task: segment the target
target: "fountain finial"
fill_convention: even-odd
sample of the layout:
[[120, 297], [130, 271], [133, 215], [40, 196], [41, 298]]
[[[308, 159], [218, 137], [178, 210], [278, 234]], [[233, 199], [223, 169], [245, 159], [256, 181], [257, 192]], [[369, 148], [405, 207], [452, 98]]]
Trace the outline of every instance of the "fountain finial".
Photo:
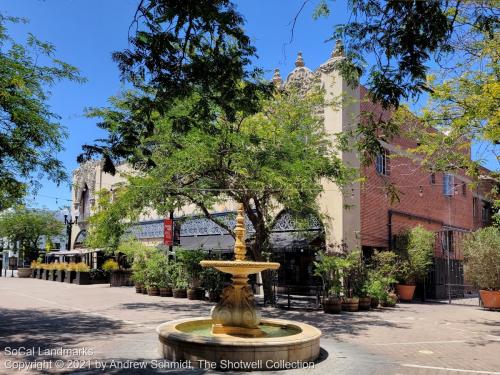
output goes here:
[[244, 207], [243, 203], [239, 203], [238, 212], [236, 219], [235, 235], [236, 235], [234, 248], [235, 258], [236, 261], [244, 261], [246, 258], [246, 252], [245, 235], [246, 231], [244, 223]]

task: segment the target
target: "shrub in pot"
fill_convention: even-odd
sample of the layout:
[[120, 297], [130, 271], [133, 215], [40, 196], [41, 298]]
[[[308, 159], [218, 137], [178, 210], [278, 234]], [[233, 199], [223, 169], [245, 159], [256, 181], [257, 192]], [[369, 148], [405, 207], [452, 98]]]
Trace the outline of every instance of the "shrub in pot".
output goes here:
[[208, 298], [210, 302], [219, 302], [220, 298], [224, 285], [224, 277], [223, 273], [213, 268], [207, 268], [202, 271], [201, 278], [201, 283], [202, 287], [208, 291]]
[[416, 282], [423, 281], [428, 274], [429, 268], [432, 264], [433, 250], [435, 239], [435, 234], [427, 230], [420, 226], [417, 226], [399, 236], [404, 239], [403, 246], [399, 249], [401, 258], [399, 266], [397, 278], [400, 283], [395, 286], [400, 300], [411, 301], [413, 298], [416, 286]]
[[323, 287], [323, 292], [322, 305], [325, 313], [333, 314], [337, 314], [341, 312], [342, 301], [340, 297], [341, 285], [341, 271], [345, 264], [345, 260], [334, 254], [323, 252], [318, 253], [319, 260], [314, 262], [314, 275], [321, 278]]
[[71, 262], [66, 265], [65, 272], [64, 282], [68, 283], [72, 283], [76, 275], [75, 267], [76, 263], [72, 262]]
[[176, 298], [187, 298], [187, 291], [188, 283], [187, 276], [185, 272], [184, 268], [181, 264], [176, 262], [172, 265], [171, 269], [172, 273], [173, 295]]
[[500, 229], [495, 227], [487, 227], [478, 230], [470, 234], [464, 241], [465, 278], [480, 290], [480, 296], [484, 308], [491, 309], [500, 309]]
[[363, 303], [363, 309], [368, 310], [370, 306], [371, 299], [367, 297], [363, 287], [367, 276], [367, 270], [362, 260], [361, 251], [352, 251], [345, 256], [344, 266], [342, 270], [343, 280], [343, 289], [344, 295], [342, 303], [342, 310], [354, 312], [354, 311], [358, 311], [361, 299]]
[[193, 300], [200, 300], [204, 298], [204, 289], [200, 287], [201, 283], [201, 276], [203, 269], [200, 264], [201, 261], [205, 259], [205, 253], [201, 250], [176, 250], [176, 261], [183, 265], [188, 281], [188, 287], [187, 293], [188, 299]]
[[61, 262], [56, 264], [56, 275], [57, 273], [56, 280], [59, 282], [64, 282], [65, 275], [65, 271], [67, 266], [67, 264], [63, 262]]
[[169, 266], [167, 256], [161, 251], [156, 249], [150, 252], [147, 257], [145, 263], [145, 283], [148, 290], [148, 294], [156, 296], [160, 294], [159, 288], [160, 284], [164, 285], [169, 283], [167, 278]]
[[80, 285], [87, 285], [91, 284], [90, 273], [90, 268], [87, 264], [83, 262], [79, 262], [74, 265], [75, 275], [75, 277], [72, 283]]

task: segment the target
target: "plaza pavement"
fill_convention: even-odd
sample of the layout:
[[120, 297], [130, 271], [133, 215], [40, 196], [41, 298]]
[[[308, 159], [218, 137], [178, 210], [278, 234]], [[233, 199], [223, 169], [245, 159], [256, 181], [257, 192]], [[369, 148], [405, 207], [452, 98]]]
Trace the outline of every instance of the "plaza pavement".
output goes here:
[[[165, 321], [187, 317], [208, 316], [213, 303], [158, 297], [136, 294], [133, 288], [111, 288], [107, 285], [80, 286], [41, 280], [0, 277], [0, 374], [42, 373], [115, 374], [135, 374], [166, 373], [201, 374], [214, 372], [209, 370], [168, 370], [152, 369], [151, 364], [158, 360], [156, 326]], [[271, 308], [263, 308], [263, 316], [301, 321], [317, 326], [323, 333], [321, 344], [323, 351], [321, 360], [311, 370], [291, 370], [275, 372], [281, 374], [444, 374], [500, 374], [500, 312], [484, 311], [478, 307], [435, 304], [402, 304], [395, 308], [379, 309], [375, 311], [329, 315], [314, 311], [290, 311]], [[145, 364], [148, 368], [144, 370], [108, 368], [104, 371], [95, 368], [95, 365]], [[12, 368], [15, 363], [35, 363], [38, 367], [43, 360], [47, 361], [41, 370], [19, 371]], [[80, 348], [78, 353], [50, 353], [46, 356], [36, 353], [39, 347], [43, 355], [45, 349]], [[14, 349], [35, 347], [35, 353], [14, 354]]]

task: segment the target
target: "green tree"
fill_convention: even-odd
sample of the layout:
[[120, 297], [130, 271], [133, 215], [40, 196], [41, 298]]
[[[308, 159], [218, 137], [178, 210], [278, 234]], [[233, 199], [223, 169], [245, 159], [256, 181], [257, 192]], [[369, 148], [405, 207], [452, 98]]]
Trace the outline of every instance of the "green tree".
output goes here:
[[56, 219], [53, 213], [48, 211], [33, 210], [22, 207], [17, 207], [13, 210], [5, 212], [0, 216], [0, 237], [5, 238], [16, 246], [15, 250], [20, 251], [21, 258], [28, 260], [36, 259], [35, 253], [39, 250], [39, 242], [44, 235], [49, 241], [52, 236], [60, 236], [64, 230], [64, 225], [60, 221]]
[[[186, 131], [195, 126], [201, 126], [208, 131], [215, 131], [210, 127], [221, 111], [230, 122], [235, 122], [238, 112], [255, 113], [259, 106], [259, 95], [263, 92], [270, 92], [271, 84], [260, 79], [261, 71], [251, 67], [250, 63], [256, 52], [244, 30], [244, 20], [230, 0], [141, 0], [129, 31], [130, 48], [113, 54], [114, 60], [118, 63], [123, 79], [132, 83], [139, 91], [148, 93], [127, 102], [133, 111], [127, 113], [131, 116], [119, 124], [120, 137], [110, 136], [106, 141], [84, 146], [84, 152], [79, 158], [79, 162], [97, 154], [103, 157], [105, 171], [115, 173], [114, 163], [124, 158], [134, 163], [136, 168], [154, 166], [149, 145], [141, 140], [152, 135], [157, 124], [154, 117], [158, 112], [164, 117], [169, 116], [173, 127], [179, 132]], [[178, 101], [188, 98], [193, 102], [186, 113], [170, 112], [171, 108], [176, 106]], [[110, 131], [108, 121], [99, 125]]]
[[76, 68], [54, 57], [55, 48], [52, 44], [38, 40], [34, 35], [29, 34], [25, 45], [15, 41], [7, 34], [6, 23], [24, 21], [21, 19], [3, 16], [0, 12], [0, 183], [0, 210], [4, 210], [19, 201], [27, 192], [29, 187], [36, 187], [41, 172], [57, 183], [64, 181], [66, 176], [62, 163], [56, 158], [57, 152], [62, 150], [62, 141], [66, 135], [57, 115], [52, 112], [47, 102], [49, 95], [48, 88], [57, 82], [66, 79], [78, 82], [83, 81]]
[[[317, 197], [323, 191], [322, 180], [329, 180], [341, 185], [350, 178], [352, 172], [343, 165], [331, 136], [325, 132], [322, 116], [317, 115], [317, 109], [325, 105], [322, 93], [314, 92], [304, 97], [295, 92], [276, 93], [271, 99], [264, 98], [261, 103], [262, 111], [254, 115], [239, 113], [237, 121], [229, 121], [223, 112], [211, 125], [215, 131], [208, 132], [197, 126], [181, 133], [176, 127], [171, 115], [165, 116], [157, 115], [155, 119], [156, 134], [142, 141], [151, 147], [151, 154], [155, 167], [135, 174], [128, 179], [126, 199], [117, 198], [113, 205], [129, 205], [134, 208], [154, 209], [161, 215], [188, 205], [194, 205], [201, 213], [221, 226], [234, 236], [233, 230], [210, 213], [215, 205], [229, 200], [243, 203], [246, 215], [256, 230], [249, 256], [255, 260], [264, 261], [263, 252], [269, 249], [270, 233], [281, 211], [286, 210], [300, 222], [307, 221], [308, 215], [319, 211]], [[123, 112], [123, 104], [119, 109], [109, 108], [96, 112], [105, 122], [115, 123], [118, 113]], [[197, 99], [180, 101], [173, 110], [181, 115], [190, 112]], [[266, 298], [270, 295], [270, 281], [264, 276]], [[101, 211], [103, 215], [115, 212], [111, 209]], [[123, 215], [129, 210], [121, 209]]]

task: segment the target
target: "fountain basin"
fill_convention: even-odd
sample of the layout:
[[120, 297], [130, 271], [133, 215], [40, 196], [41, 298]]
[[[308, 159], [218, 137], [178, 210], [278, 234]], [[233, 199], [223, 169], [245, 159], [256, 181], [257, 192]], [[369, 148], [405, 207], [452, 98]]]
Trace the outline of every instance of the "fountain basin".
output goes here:
[[246, 367], [238, 368], [224, 367], [228, 369], [263, 370], [273, 370], [287, 368], [293, 363], [299, 365], [308, 363], [317, 359], [320, 353], [320, 342], [321, 330], [307, 324], [278, 319], [263, 319], [258, 327], [263, 330], [265, 335], [261, 337], [247, 337], [238, 335], [216, 334], [211, 334], [212, 318], [200, 318], [183, 319], [164, 323], [157, 327], [160, 344], [160, 352], [164, 358], [174, 361], [191, 361], [192, 367], [207, 367], [206, 361], [210, 362], [210, 366], [221, 368], [227, 365], [246, 363]]

